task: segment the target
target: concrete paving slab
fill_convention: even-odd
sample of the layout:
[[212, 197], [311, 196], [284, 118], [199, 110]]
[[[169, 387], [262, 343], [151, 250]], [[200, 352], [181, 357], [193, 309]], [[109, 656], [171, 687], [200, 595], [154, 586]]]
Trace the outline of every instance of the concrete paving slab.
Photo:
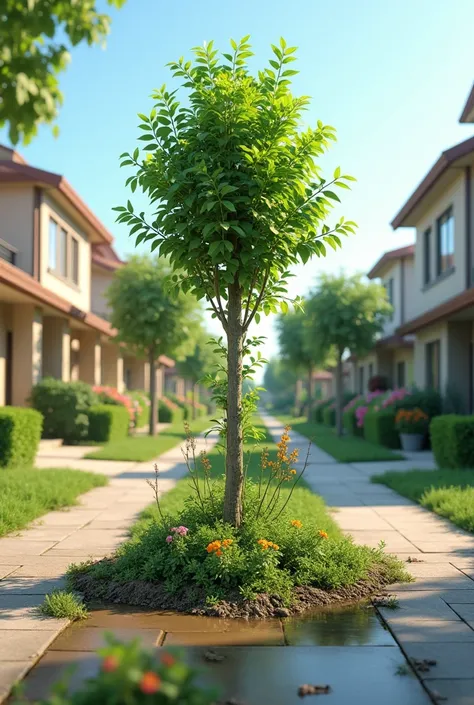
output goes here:
[[80, 528], [96, 518], [99, 513], [99, 510], [90, 510], [79, 508], [71, 508], [73, 509], [49, 512], [33, 522], [31, 526], [40, 527], [69, 527]]
[[405, 646], [406, 653], [410, 659], [415, 659], [420, 661], [427, 660], [431, 660], [436, 661], [436, 665], [430, 666], [429, 671], [420, 673], [421, 680], [439, 679], [448, 678], [453, 679], [472, 678], [473, 674], [474, 654], [474, 643], [450, 643], [449, 648], [446, 648], [446, 642], [417, 643], [413, 642]]
[[2, 579], [19, 569], [21, 567], [18, 565], [6, 565], [0, 564], [0, 579]]
[[430, 679], [425, 681], [425, 685], [434, 698], [435, 702], [441, 703], [445, 701], [450, 705], [474, 705], [474, 679], [464, 679], [460, 680], [450, 679]]
[[65, 589], [66, 583], [65, 579], [61, 577], [47, 578], [38, 578], [19, 576], [10, 576], [0, 581], [0, 593], [2, 596], [13, 595], [45, 595], [50, 593], [55, 590]]
[[[81, 652], [94, 652], [106, 645], [106, 632], [100, 628], [88, 626], [88, 621], [74, 624], [59, 635], [52, 644], [50, 649], [54, 651]], [[119, 626], [113, 629], [113, 634], [115, 638], [125, 643], [138, 639], [145, 648], [149, 648], [159, 646], [162, 642], [165, 633], [158, 629], [143, 629], [123, 628]]]
[[413, 619], [420, 618], [428, 618], [451, 621], [459, 621], [459, 616], [444, 602], [442, 598], [430, 591], [419, 591], [411, 593], [397, 591], [399, 592], [389, 592], [398, 598], [398, 609], [391, 609], [383, 607], [379, 610], [385, 620], [390, 623], [400, 618], [409, 617]]
[[0, 662], [0, 704], [8, 695], [13, 685], [21, 680], [27, 672], [31, 666], [31, 661], [17, 661], [15, 662]]
[[2, 557], [7, 556], [12, 556], [21, 557], [31, 555], [39, 556], [51, 548], [56, 545], [57, 541], [30, 541], [26, 538], [0, 538], [0, 565], [2, 562]]
[[474, 630], [462, 621], [448, 621], [431, 618], [423, 618], [401, 617], [403, 618], [392, 619], [388, 622], [390, 630], [395, 636], [398, 642], [405, 646], [405, 644], [414, 642], [421, 643], [441, 642], [445, 643], [458, 642], [474, 642]]
[[21, 661], [25, 662], [33, 659], [44, 652], [57, 636], [57, 632], [55, 629], [45, 630], [10, 630], [0, 629], [0, 663], [7, 661]]
[[470, 604], [453, 603], [451, 609], [463, 620], [472, 628], [474, 629], [474, 604], [468, 603]]

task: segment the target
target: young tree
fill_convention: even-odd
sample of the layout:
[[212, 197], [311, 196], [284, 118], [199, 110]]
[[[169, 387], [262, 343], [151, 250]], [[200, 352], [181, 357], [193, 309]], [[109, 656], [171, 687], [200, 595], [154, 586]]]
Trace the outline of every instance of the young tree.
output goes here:
[[306, 306], [308, 337], [313, 336], [325, 342], [327, 349], [334, 348], [336, 356], [336, 425], [338, 435], [342, 435], [343, 381], [343, 357], [346, 351], [359, 355], [366, 354], [374, 345], [378, 334], [382, 331], [384, 323], [392, 310], [387, 298], [384, 287], [374, 282], [365, 282], [361, 275], [346, 276], [342, 275], [335, 276], [323, 274], [320, 278], [317, 289], [309, 296]]
[[308, 418], [310, 417], [312, 405], [313, 373], [319, 367], [325, 367], [330, 361], [330, 351], [317, 339], [313, 337], [309, 338], [306, 332], [306, 324], [307, 314], [299, 308], [280, 316], [277, 320], [278, 337], [280, 350], [283, 360], [300, 372], [304, 372], [307, 376], [308, 392]]
[[198, 400], [197, 392], [198, 385], [205, 375], [211, 374], [217, 362], [217, 358], [213, 346], [209, 344], [209, 337], [204, 329], [201, 328], [195, 336], [194, 348], [181, 360], [177, 361], [177, 371], [183, 377], [191, 381], [193, 385], [192, 397], [193, 407], [192, 413], [194, 419], [196, 415], [196, 404]]
[[[66, 68], [70, 57], [68, 48], [85, 41], [90, 45], [103, 41], [109, 30], [110, 16], [98, 12], [95, 0], [2, 0], [0, 8], [0, 127], [9, 124], [9, 138], [14, 145], [22, 138], [27, 144], [36, 133], [38, 123], [51, 123], [55, 120], [62, 98], [57, 75]], [[120, 8], [126, 0], [107, 0], [108, 5]]]
[[157, 362], [160, 356], [164, 354], [173, 357], [180, 354], [185, 354], [193, 344], [193, 336], [200, 319], [200, 312], [195, 298], [188, 294], [170, 295], [169, 288], [170, 267], [166, 261], [145, 256], [135, 256], [130, 259], [126, 266], [118, 270], [106, 294], [112, 311], [111, 324], [118, 332], [117, 341], [123, 343], [148, 360], [150, 369], [150, 416], [149, 435], [155, 435], [157, 416], [156, 379]]
[[131, 203], [118, 208], [118, 221], [128, 223], [138, 242], [147, 241], [168, 257], [176, 271], [176, 286], [206, 299], [225, 332], [227, 343], [226, 471], [224, 520], [238, 527], [241, 523], [243, 478], [242, 377], [244, 352], [250, 344], [249, 327], [263, 313], [287, 310], [287, 268], [314, 255], [324, 256], [326, 245], [336, 248], [341, 245], [340, 236], [354, 231], [354, 224], [341, 218], [331, 229], [325, 222], [333, 204], [339, 200], [331, 185], [347, 187], [347, 179], [338, 167], [330, 181], [324, 180], [316, 160], [335, 138], [335, 129], [318, 121], [316, 128], [303, 127], [303, 116], [310, 99], [291, 95], [290, 84], [295, 48], [288, 47], [282, 38], [267, 67], [253, 76], [245, 63], [252, 54], [247, 36], [220, 59], [212, 42], [195, 50], [196, 64], [182, 58], [170, 67], [189, 93], [186, 103], [181, 106], [174, 92], [163, 87], [154, 93], [155, 106], [149, 116], [140, 114], [141, 143], [146, 155], [141, 157], [139, 148], [123, 155], [122, 166], [134, 166], [134, 174], [127, 179], [133, 192], [138, 186], [149, 198], [155, 214], [149, 223], [144, 212], [136, 213]]

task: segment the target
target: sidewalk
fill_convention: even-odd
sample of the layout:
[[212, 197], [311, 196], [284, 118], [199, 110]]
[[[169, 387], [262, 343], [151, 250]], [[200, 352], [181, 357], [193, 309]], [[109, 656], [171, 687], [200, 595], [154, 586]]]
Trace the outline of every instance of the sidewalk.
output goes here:
[[[370, 483], [370, 477], [390, 469], [432, 469], [431, 459], [346, 464], [340, 463], [313, 445], [304, 478], [313, 490], [337, 511], [334, 516], [341, 529], [354, 537], [355, 542], [375, 547], [383, 540], [387, 551], [396, 554], [403, 560], [411, 558], [421, 562], [407, 563], [407, 568], [417, 582], [392, 587], [391, 593], [397, 597], [400, 609], [380, 608], [380, 613], [406, 656], [419, 662], [427, 660], [437, 663], [431, 666], [421, 665], [422, 669], [418, 674], [428, 692], [448, 699], [448, 705], [472, 705], [474, 701], [474, 536], [458, 528], [384, 486]], [[262, 414], [264, 421], [274, 438], [278, 440], [284, 427], [277, 419]], [[291, 446], [300, 448], [303, 457], [308, 445], [308, 439], [292, 431]]]
[[[79, 506], [63, 511], [50, 512], [39, 519], [26, 530], [0, 539], [0, 704], [6, 698], [13, 684], [31, 668], [55, 638], [70, 623], [65, 619], [44, 619], [36, 614], [35, 608], [42, 603], [45, 594], [64, 585], [64, 574], [69, 564], [84, 561], [90, 558], [100, 559], [114, 551], [127, 537], [128, 530], [143, 509], [154, 501], [152, 491], [144, 480], [154, 478], [154, 460], [144, 463], [101, 461], [80, 459], [80, 454], [87, 452], [87, 448], [62, 447], [57, 449], [47, 448], [38, 458], [37, 467], [68, 467], [106, 474], [111, 477], [108, 486], [94, 489], [81, 496]], [[160, 488], [163, 493], [173, 488], [186, 473], [179, 444], [156, 459], [160, 470]], [[216, 441], [197, 438], [198, 452], [205, 447], [209, 449]]]

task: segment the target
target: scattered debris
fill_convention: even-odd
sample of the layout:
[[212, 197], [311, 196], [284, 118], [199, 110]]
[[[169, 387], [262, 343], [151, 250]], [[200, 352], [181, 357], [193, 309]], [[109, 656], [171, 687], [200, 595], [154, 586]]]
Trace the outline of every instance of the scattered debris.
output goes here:
[[385, 596], [377, 597], [373, 599], [373, 605], [377, 607], [383, 607], [394, 610], [400, 608], [399, 602], [396, 596], [390, 595]]
[[204, 654], [204, 658], [206, 661], [213, 662], [221, 662], [225, 659], [224, 655], [220, 654], [213, 650], [207, 650]]
[[406, 562], [411, 563], [424, 563], [425, 561], [416, 557], [413, 557], [409, 556], [406, 561]]
[[395, 674], [401, 676], [406, 676], [411, 674], [411, 670], [407, 664], [402, 664], [397, 667]]
[[306, 696], [311, 695], [329, 694], [332, 691], [329, 685], [320, 686], [322, 685], [316, 685], [304, 684], [298, 688], [298, 696], [302, 698]]
[[411, 662], [416, 670], [419, 672], [429, 672], [432, 667], [437, 665], [437, 661], [430, 659], [425, 659], [421, 660], [413, 658]]

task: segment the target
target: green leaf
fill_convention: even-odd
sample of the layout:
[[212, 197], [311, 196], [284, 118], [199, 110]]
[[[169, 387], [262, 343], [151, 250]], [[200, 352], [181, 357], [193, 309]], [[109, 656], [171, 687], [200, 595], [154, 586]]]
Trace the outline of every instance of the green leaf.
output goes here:
[[236, 209], [233, 203], [229, 201], [226, 200], [222, 201], [222, 202], [224, 206], [227, 210], [232, 212], [236, 212]]

